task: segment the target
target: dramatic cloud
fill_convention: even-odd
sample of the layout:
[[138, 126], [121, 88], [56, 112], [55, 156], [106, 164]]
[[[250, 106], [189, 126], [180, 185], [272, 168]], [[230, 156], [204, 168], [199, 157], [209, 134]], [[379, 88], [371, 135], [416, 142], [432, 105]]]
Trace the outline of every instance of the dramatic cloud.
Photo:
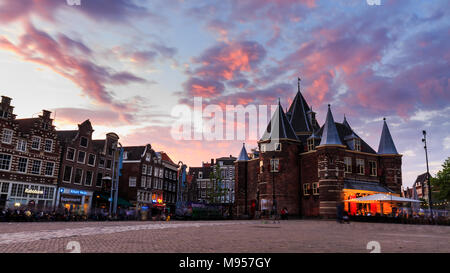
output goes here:
[[116, 126], [125, 125], [126, 123], [120, 121], [120, 117], [118, 113], [113, 111], [107, 110], [96, 110], [80, 108], [57, 108], [52, 110], [56, 118], [57, 124], [79, 124], [88, 119], [95, 125]]
[[145, 7], [136, 5], [132, 0], [116, 0], [112, 1], [108, 0], [94, 0], [82, 1], [82, 5], [76, 6], [72, 6], [68, 5], [66, 0], [24, 0], [16, 1], [0, 0], [0, 22], [6, 23], [25, 18], [35, 15], [46, 20], [51, 21], [55, 21], [55, 14], [58, 10], [63, 9], [82, 13], [94, 20], [99, 21], [105, 20], [111, 22], [123, 22], [123, 20], [129, 20], [131, 16], [139, 16], [158, 17], [158, 16], [148, 11]]
[[143, 83], [147, 81], [128, 72], [115, 72], [112, 68], [96, 65], [90, 58], [86, 58], [82, 55], [77, 55], [73, 48], [78, 48], [85, 52], [90, 52], [89, 48], [79, 41], [75, 41], [63, 35], [59, 35], [59, 40], [53, 38], [48, 34], [35, 28], [31, 23], [26, 23], [24, 27], [26, 33], [19, 37], [19, 44], [14, 44], [4, 37], [0, 37], [0, 49], [12, 51], [26, 61], [34, 62], [47, 67], [59, 74], [69, 79], [83, 90], [84, 93], [96, 102], [110, 107], [114, 110], [120, 112], [120, 118], [124, 121], [131, 121], [133, 116], [126, 112], [135, 110], [136, 105], [131, 105], [125, 102], [120, 102], [115, 100], [111, 92], [105, 87], [109, 84], [124, 85], [131, 83]]

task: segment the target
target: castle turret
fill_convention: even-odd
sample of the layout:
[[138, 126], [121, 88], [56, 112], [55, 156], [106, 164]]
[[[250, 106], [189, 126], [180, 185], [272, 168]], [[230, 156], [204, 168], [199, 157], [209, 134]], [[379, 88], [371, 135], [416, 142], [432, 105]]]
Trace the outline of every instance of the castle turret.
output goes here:
[[402, 178], [401, 168], [402, 160], [402, 155], [398, 154], [397, 150], [394, 143], [388, 127], [386, 121], [386, 117], [383, 120], [383, 126], [379, 145], [378, 152], [380, 156], [380, 166], [383, 171], [380, 178], [381, 182], [385, 185], [390, 189], [397, 193], [401, 192]]
[[336, 215], [336, 209], [342, 199], [342, 190], [344, 186], [344, 166], [341, 158], [346, 147], [342, 142], [338, 133], [331, 110], [330, 105], [328, 105], [328, 111], [325, 123], [323, 126], [320, 145], [316, 147], [317, 151], [318, 166], [319, 172], [319, 190], [320, 194], [319, 199], [320, 204], [319, 206], [320, 216], [327, 218], [334, 218]]

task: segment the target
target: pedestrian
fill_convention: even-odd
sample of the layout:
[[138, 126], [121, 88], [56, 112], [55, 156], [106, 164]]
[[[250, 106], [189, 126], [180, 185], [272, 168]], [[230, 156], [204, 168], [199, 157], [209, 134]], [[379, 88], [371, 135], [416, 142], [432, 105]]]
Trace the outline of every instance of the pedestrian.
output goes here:
[[336, 220], [338, 221], [336, 222], [343, 223], [343, 208], [342, 204], [338, 204], [336, 208], [337, 218]]
[[285, 209], [284, 207], [281, 211], [281, 219], [284, 220], [285, 220]]
[[348, 212], [346, 211], [343, 212], [343, 218], [342, 216], [343, 222], [349, 223], [347, 224], [350, 224]]

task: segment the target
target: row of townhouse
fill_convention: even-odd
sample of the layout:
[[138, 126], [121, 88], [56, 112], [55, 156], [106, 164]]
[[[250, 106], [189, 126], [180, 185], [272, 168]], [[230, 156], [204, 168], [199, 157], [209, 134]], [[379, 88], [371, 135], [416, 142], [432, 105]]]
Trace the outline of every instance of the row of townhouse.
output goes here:
[[215, 163], [213, 158], [210, 163], [202, 163], [202, 167], [190, 167], [188, 176], [190, 180], [189, 185], [195, 185], [189, 188], [188, 196], [192, 196], [189, 201], [219, 204], [231, 204], [234, 202], [235, 170], [234, 162], [237, 158], [231, 156], [227, 157], [216, 158]]
[[[70, 211], [87, 214], [104, 209], [108, 210], [110, 205], [112, 181], [117, 181], [120, 152], [119, 136], [115, 133], [107, 133], [104, 139], [92, 139], [94, 130], [89, 120], [82, 122], [76, 130], [56, 130], [49, 110], [44, 110], [37, 118], [17, 119], [10, 98], [2, 96], [0, 108], [0, 209], [8, 208], [27, 207], [42, 211], [47, 211], [66, 208]], [[166, 153], [154, 151], [150, 144], [143, 146], [123, 147], [123, 163], [119, 178], [118, 206], [124, 208], [145, 206], [161, 210], [167, 207], [175, 210], [178, 175], [178, 165], [174, 163]]]

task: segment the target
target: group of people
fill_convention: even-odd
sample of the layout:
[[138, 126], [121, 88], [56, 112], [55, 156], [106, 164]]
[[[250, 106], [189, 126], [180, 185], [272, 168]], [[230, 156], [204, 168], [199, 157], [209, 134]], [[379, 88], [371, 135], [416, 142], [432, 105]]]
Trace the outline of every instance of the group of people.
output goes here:
[[74, 210], [70, 210], [66, 208], [61, 208], [53, 210], [35, 210], [31, 208], [25, 207], [23, 208], [6, 208], [0, 210], [0, 221], [7, 222], [25, 222], [48, 221], [80, 221], [95, 220], [99, 221], [114, 220], [137, 220], [138, 218], [134, 210], [124, 209], [119, 209], [117, 214], [111, 216], [107, 209], [100, 209], [94, 210], [91, 214], [87, 215], [81, 212]]

